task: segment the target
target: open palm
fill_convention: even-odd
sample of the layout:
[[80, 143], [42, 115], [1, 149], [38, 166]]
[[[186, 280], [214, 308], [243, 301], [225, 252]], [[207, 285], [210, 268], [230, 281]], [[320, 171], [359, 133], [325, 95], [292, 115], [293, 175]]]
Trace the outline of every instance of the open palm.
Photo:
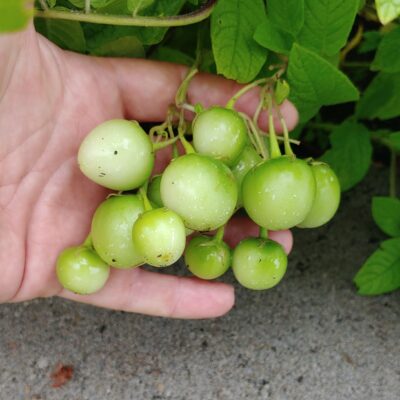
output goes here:
[[[82, 176], [76, 162], [77, 149], [84, 136], [99, 123], [112, 118], [127, 118], [154, 122], [164, 120], [168, 106], [173, 100], [177, 88], [185, 75], [185, 67], [145, 60], [99, 59], [63, 51], [39, 35], [31, 27], [24, 32], [0, 37], [0, 166], [0, 302], [25, 300], [56, 295], [105, 307], [164, 316], [195, 318], [218, 316], [229, 310], [234, 302], [233, 290], [229, 285], [148, 272], [138, 268], [131, 270], [113, 270], [105, 287], [98, 293], [88, 296], [79, 296], [63, 290], [57, 281], [54, 266], [58, 253], [65, 247], [82, 243], [89, 230], [92, 213], [108, 192]], [[202, 102], [205, 106], [224, 103], [238, 88], [236, 83], [214, 76], [202, 74], [195, 78], [188, 95], [191, 102]], [[255, 233], [255, 226], [243, 220], [234, 222], [230, 232], [231, 240], [237, 239], [247, 233]], [[257, 100], [255, 92], [242, 97], [238, 107], [247, 112], [254, 111]], [[285, 103], [282, 110], [289, 127], [293, 127], [298, 116], [291, 103]], [[283, 231], [275, 236], [288, 250], [291, 245], [291, 234]]]

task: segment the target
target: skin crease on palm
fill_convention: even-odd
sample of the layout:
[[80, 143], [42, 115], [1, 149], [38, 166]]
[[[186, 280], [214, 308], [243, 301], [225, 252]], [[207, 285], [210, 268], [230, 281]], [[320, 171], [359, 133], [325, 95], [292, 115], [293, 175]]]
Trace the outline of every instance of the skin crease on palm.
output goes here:
[[[106, 190], [91, 182], [81, 174], [77, 165], [76, 156], [79, 145], [86, 134], [98, 124], [111, 118], [124, 118], [156, 122], [165, 119], [167, 107], [173, 101], [176, 90], [185, 75], [185, 67], [145, 60], [93, 58], [61, 50], [41, 36], [30, 26], [26, 31], [8, 35], [0, 35], [0, 198], [0, 302], [18, 302], [40, 297], [58, 296], [103, 307], [147, 314], [179, 318], [204, 318], [220, 316], [230, 310], [234, 303], [234, 291], [230, 285], [149, 272], [139, 268], [131, 270], [113, 270], [105, 287], [99, 292], [89, 296], [79, 296], [62, 289], [56, 278], [55, 263], [58, 253], [66, 247], [80, 244], [87, 235], [94, 210], [107, 194]], [[192, 103], [200, 102], [205, 106], [224, 104], [239, 87], [236, 83], [212, 75], [198, 74], [190, 86], [187, 99]], [[247, 235], [257, 235], [257, 227], [247, 219], [241, 218], [230, 222], [225, 239], [232, 245]], [[242, 97], [237, 104], [238, 109], [250, 113], [254, 112], [258, 101], [258, 94], [254, 91]], [[297, 111], [286, 101], [281, 110], [290, 129], [297, 123]], [[291, 232], [273, 232], [271, 237], [282, 243], [289, 253], [292, 245]], [[158, 169], [166, 162], [169, 150], [158, 153]], [[265, 127], [265, 114], [259, 123]]]

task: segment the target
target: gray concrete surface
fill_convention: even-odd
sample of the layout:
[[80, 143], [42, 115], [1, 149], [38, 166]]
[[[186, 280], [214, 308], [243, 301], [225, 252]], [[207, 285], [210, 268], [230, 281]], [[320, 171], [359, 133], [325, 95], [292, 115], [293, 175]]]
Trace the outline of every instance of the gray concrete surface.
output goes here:
[[[38, 300], [22, 304], [0, 306], [0, 400], [40, 400], [129, 399], [152, 400], [233, 400], [237, 399], [312, 400], [338, 399], [359, 400], [400, 400], [400, 292], [373, 298], [358, 297], [350, 279], [383, 236], [374, 225], [369, 212], [370, 195], [385, 193], [386, 173], [374, 169], [365, 182], [344, 197], [342, 206], [336, 220], [323, 229], [295, 232], [296, 247], [291, 256], [288, 274], [278, 287], [268, 292], [256, 293], [237, 287], [236, 307], [225, 317], [213, 320], [194, 321], [168, 320], [99, 309], [58, 299]], [[59, 362], [74, 366], [74, 376], [67, 384], [57, 389], [51, 387], [50, 373]], [[229, 274], [225, 279], [234, 282]]]

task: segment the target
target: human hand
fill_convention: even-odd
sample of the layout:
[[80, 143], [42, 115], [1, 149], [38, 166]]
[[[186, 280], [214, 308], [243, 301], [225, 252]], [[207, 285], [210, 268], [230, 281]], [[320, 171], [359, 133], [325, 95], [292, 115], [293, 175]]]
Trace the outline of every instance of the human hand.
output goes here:
[[[0, 36], [0, 134], [1, 141], [0, 156], [0, 302], [16, 302], [41, 297], [58, 296], [103, 307], [154, 315], [183, 318], [202, 318], [222, 315], [230, 309], [234, 302], [233, 288], [227, 284], [155, 273], [138, 268], [130, 270], [113, 270], [105, 287], [94, 295], [80, 296], [64, 290], [58, 282], [55, 273], [55, 261], [60, 251], [66, 247], [81, 243], [89, 231], [91, 218], [96, 207], [105, 198], [107, 191], [91, 182], [80, 173], [76, 160], [77, 150], [84, 136], [99, 123], [112, 118], [123, 118], [154, 122], [162, 121], [178, 87], [185, 75], [186, 67], [145, 60], [118, 59], [89, 57], [61, 50], [35, 32], [31, 25], [25, 32]], [[212, 75], [200, 74], [192, 81], [188, 94], [190, 103], [200, 102], [206, 107], [215, 104], [223, 104], [239, 89], [236, 83]], [[257, 227], [247, 219], [241, 218], [230, 221], [225, 240], [231, 244], [248, 235], [258, 235]], [[259, 98], [254, 90], [242, 97], [237, 104], [238, 109], [251, 114], [255, 109]], [[289, 128], [293, 128], [297, 121], [297, 111], [287, 102], [280, 108]], [[292, 235], [286, 231], [272, 233], [271, 237], [278, 241], [290, 252]], [[158, 154], [158, 163], [165, 162], [166, 152]]]

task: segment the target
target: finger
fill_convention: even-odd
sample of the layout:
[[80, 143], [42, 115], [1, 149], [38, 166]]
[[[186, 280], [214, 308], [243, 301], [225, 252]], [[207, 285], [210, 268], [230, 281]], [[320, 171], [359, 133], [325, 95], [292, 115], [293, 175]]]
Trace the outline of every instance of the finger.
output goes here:
[[112, 309], [165, 317], [193, 319], [209, 318], [221, 316], [230, 310], [234, 303], [234, 294], [232, 286], [222, 283], [205, 281], [195, 278], [179, 277], [151, 272], [139, 268], [131, 270], [121, 270], [113, 269], [104, 288], [95, 294], [83, 296], [72, 293], [66, 290], [61, 291], [60, 296], [69, 299], [98, 306]]
[[155, 162], [152, 174], [155, 175], [162, 174], [162, 173], [169, 163], [171, 161], [172, 157], [173, 150], [172, 146], [168, 146], [159, 150], [155, 153]]
[[[168, 106], [174, 102], [176, 91], [187, 73], [187, 67], [170, 63], [139, 59], [96, 59], [109, 73], [115, 79], [120, 91], [127, 118], [153, 122], [165, 120]], [[238, 83], [218, 76], [204, 73], [198, 73], [190, 84], [188, 92], [188, 101], [193, 104], [200, 102], [206, 107], [213, 105], [223, 105], [242, 87]], [[237, 103], [238, 109], [251, 115], [253, 114], [259, 101], [258, 94], [259, 89], [255, 88], [240, 99]], [[281, 105], [281, 111], [289, 129], [293, 129], [297, 122], [298, 116], [296, 109], [290, 102], [286, 101]], [[264, 114], [260, 119], [261, 126], [266, 129], [266, 116]], [[277, 131], [282, 130], [279, 121], [275, 118]]]
[[[259, 226], [246, 216], [235, 216], [228, 222], [224, 239], [231, 248], [235, 247], [239, 242], [245, 238], [250, 236], [257, 237], [259, 236]], [[293, 244], [293, 237], [291, 231], [287, 230], [282, 231], [268, 231], [269, 238], [276, 241], [281, 244], [284, 248], [286, 253], [289, 254], [291, 251]]]
[[270, 231], [268, 232], [269, 238], [281, 244], [285, 251], [287, 255], [291, 252], [293, 245], [293, 236], [291, 231], [289, 230], [284, 230], [282, 231]]

